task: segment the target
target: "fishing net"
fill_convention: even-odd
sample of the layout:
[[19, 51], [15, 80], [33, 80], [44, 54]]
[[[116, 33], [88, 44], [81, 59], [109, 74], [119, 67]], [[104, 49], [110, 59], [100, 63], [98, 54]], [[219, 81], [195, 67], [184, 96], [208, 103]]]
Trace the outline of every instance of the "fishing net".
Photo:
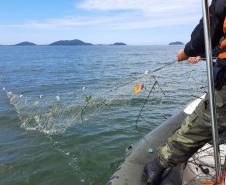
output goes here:
[[[69, 128], [76, 124], [83, 124], [93, 119], [98, 115], [109, 116], [109, 114], [125, 111], [130, 107], [133, 115], [136, 126], [140, 123], [149, 123], [151, 116], [150, 112], [154, 112], [158, 109], [169, 109], [171, 104], [175, 101], [173, 94], [177, 91], [184, 91], [184, 94], [188, 96], [197, 96], [205, 92], [206, 88], [202, 86], [203, 82], [200, 77], [196, 72], [199, 69], [193, 69], [185, 70], [185, 72], [178, 72], [178, 76], [172, 77], [169, 78], [171, 68], [179, 67], [181, 66], [174, 60], [150, 70], [146, 70], [142, 73], [131, 77], [128, 81], [122, 80], [117, 81], [114, 86], [106, 87], [98, 90], [89, 88], [85, 86], [74, 92], [70, 92], [53, 95], [43, 94], [36, 96], [29, 96], [22, 94], [15, 94], [4, 87], [3, 88], [12, 105], [15, 107], [21, 121], [21, 127], [22, 127], [28, 130], [37, 130], [51, 135], [64, 133]], [[181, 83], [186, 83], [188, 86], [190, 91], [186, 92], [188, 88], [180, 89]], [[165, 119], [170, 116], [168, 113], [160, 115]], [[179, 81], [178, 77], [182, 77]]]
[[[205, 72], [205, 68], [203, 64], [196, 66], [189, 66], [186, 64], [178, 64], [174, 59], [149, 70], [145, 70], [138, 74], [132, 75], [128, 74], [128, 77], [121, 79], [117, 79], [108, 86], [106, 85], [102, 88], [94, 89], [88, 85], [81, 86], [74, 91], [59, 93], [55, 93], [30, 95], [29, 93], [11, 92], [10, 88], [1, 84], [5, 93], [17, 112], [21, 123], [21, 127], [27, 130], [38, 131], [47, 135], [55, 149], [67, 157], [70, 162], [69, 164], [76, 173], [80, 173], [78, 167], [78, 160], [76, 156], [64, 149], [55, 137], [64, 133], [68, 130], [76, 125], [83, 124], [89, 124], [100, 119], [111, 119], [115, 114], [119, 121], [123, 112], [139, 132], [140, 136], [144, 135], [139, 129], [146, 129], [146, 133], [151, 126], [156, 126], [168, 118], [175, 110], [175, 105], [184, 105], [191, 100], [195, 99], [207, 91], [206, 83], [202, 76], [206, 77]], [[178, 71], [176, 75], [171, 74], [172, 70]], [[195, 178], [191, 180], [197, 181]], [[82, 177], [81, 182], [84, 180]]]

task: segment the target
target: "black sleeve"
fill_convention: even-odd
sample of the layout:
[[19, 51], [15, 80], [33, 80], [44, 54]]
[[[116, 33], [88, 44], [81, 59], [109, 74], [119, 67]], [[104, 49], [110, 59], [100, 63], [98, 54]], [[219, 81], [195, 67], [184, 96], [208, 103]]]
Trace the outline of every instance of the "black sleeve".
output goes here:
[[[223, 33], [223, 25], [225, 17], [225, 11], [226, 1], [224, 0], [213, 0], [210, 6], [210, 20], [211, 32], [212, 48], [214, 48], [218, 45], [221, 38], [224, 34]], [[184, 50], [187, 56], [196, 56], [201, 55], [201, 56], [205, 55], [204, 35], [203, 26], [203, 20], [201, 19], [199, 23], [194, 30], [191, 35], [191, 40], [185, 45], [185, 49]]]

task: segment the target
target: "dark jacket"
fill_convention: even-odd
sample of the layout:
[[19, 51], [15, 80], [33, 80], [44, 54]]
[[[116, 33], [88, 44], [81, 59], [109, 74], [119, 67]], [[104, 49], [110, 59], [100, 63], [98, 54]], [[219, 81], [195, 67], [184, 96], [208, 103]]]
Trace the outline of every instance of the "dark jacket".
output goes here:
[[[224, 20], [226, 16], [226, 0], [212, 0], [212, 2], [210, 6], [210, 16], [211, 32], [212, 48], [215, 48], [219, 43], [220, 39], [224, 36], [223, 29]], [[203, 29], [203, 20], [201, 19], [199, 23], [194, 30], [191, 35], [191, 40], [186, 45], [184, 50], [186, 55], [189, 56], [204, 56], [205, 54], [204, 34]]]

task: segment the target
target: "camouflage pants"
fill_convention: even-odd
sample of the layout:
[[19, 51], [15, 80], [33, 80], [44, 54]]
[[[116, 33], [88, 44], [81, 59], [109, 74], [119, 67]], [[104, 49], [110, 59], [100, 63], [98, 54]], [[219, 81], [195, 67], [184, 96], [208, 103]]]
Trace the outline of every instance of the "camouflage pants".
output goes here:
[[[197, 150], [212, 139], [211, 124], [211, 120], [209, 104], [209, 96], [207, 95], [201, 102], [192, 114], [186, 116], [182, 123], [181, 128], [176, 131], [172, 136], [168, 138], [166, 144], [159, 148], [158, 152], [160, 159], [161, 164], [166, 167], [175, 166], [180, 163], [187, 161]], [[223, 86], [222, 90], [218, 91], [215, 91], [216, 96], [217, 116], [219, 128], [219, 133], [225, 131], [226, 131], [226, 86]]]

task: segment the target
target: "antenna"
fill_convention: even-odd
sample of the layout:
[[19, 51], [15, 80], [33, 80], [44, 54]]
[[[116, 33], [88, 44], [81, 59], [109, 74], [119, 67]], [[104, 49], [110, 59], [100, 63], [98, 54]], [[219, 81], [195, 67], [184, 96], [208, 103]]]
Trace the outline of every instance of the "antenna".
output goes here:
[[203, 20], [204, 30], [205, 48], [207, 64], [208, 82], [210, 101], [211, 118], [212, 124], [212, 132], [213, 140], [214, 156], [216, 172], [216, 180], [217, 184], [220, 179], [221, 171], [220, 151], [219, 148], [218, 128], [216, 112], [216, 100], [214, 86], [213, 68], [212, 49], [210, 29], [210, 17], [208, 4], [208, 0], [202, 0]]

